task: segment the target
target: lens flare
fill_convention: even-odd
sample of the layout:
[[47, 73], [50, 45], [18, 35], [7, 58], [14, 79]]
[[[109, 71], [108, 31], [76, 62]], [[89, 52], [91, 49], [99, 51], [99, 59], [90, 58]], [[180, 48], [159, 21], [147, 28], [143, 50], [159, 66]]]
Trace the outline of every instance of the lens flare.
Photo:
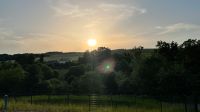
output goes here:
[[104, 60], [98, 67], [98, 71], [101, 73], [108, 74], [114, 71], [115, 65], [115, 61], [112, 59], [106, 59], [108, 60]]

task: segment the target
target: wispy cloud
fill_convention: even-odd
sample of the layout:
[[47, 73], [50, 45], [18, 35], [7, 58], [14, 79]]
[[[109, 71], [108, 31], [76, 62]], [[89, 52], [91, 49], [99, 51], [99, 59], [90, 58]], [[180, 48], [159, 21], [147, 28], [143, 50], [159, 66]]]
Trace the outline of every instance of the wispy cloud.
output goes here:
[[100, 4], [99, 7], [101, 10], [112, 15], [111, 16], [114, 14], [117, 18], [125, 18], [140, 14], [143, 14], [147, 12], [146, 9], [139, 8], [134, 6], [131, 6], [123, 4], [112, 4], [102, 3], [104, 4]]
[[11, 29], [10, 28], [6, 28], [4, 25], [5, 20], [1, 18], [0, 19], [0, 38], [1, 42], [3, 40], [16, 40], [21, 38], [21, 36], [16, 34], [16, 32], [15, 32]]
[[79, 5], [80, 4], [75, 4], [68, 0], [48, 0], [50, 5], [50, 9], [51, 8], [55, 11], [55, 15], [58, 16], [63, 16], [78, 17], [88, 16], [90, 15], [95, 12], [94, 11], [94, 10], [88, 8], [84, 8]]
[[16, 35], [15, 32], [9, 29], [8, 29], [1, 27], [0, 28], [0, 39], [3, 40], [15, 40], [20, 38], [20, 36]]
[[108, 22], [111, 24], [122, 20], [127, 19], [136, 15], [140, 15], [146, 13], [147, 11], [146, 9], [137, 7], [132, 5], [124, 4], [105, 3], [97, 3], [92, 6], [89, 6], [89, 7], [82, 4], [78, 3], [75, 4], [74, 2], [67, 0], [49, 0], [50, 6], [55, 12], [56, 17], [57, 16], [66, 17], [64, 16], [75, 18], [81, 18], [81, 21], [87, 20], [83, 23], [86, 23], [85, 27], [88, 28], [90, 28], [99, 25], [99, 24]]
[[3, 20], [1, 21], [0, 19], [0, 43], [1, 53], [12, 53], [10, 52], [14, 53], [15, 49], [18, 49], [20, 47], [20, 43], [21, 42], [17, 41], [20, 37], [21, 36], [15, 35], [17, 34], [13, 31], [2, 26], [2, 24], [1, 24]]
[[162, 35], [172, 33], [184, 31], [190, 31], [199, 30], [200, 32], [200, 26], [192, 24], [180, 23], [175, 24], [167, 26], [162, 27], [164, 26], [156, 26], [156, 30], [157, 29], [161, 31], [157, 34], [159, 35]]
[[94, 16], [101, 13], [112, 14], [109, 16], [116, 16], [122, 17], [120, 16], [127, 17], [132, 16], [138, 14], [143, 14], [147, 12], [146, 9], [142, 8], [139, 8], [135, 6], [124, 4], [118, 4], [106, 3], [96, 4], [95, 7], [85, 7], [81, 4], [75, 4], [68, 0], [48, 0], [50, 4], [50, 7], [55, 11], [56, 15], [65, 16], [78, 17], [89, 16]]

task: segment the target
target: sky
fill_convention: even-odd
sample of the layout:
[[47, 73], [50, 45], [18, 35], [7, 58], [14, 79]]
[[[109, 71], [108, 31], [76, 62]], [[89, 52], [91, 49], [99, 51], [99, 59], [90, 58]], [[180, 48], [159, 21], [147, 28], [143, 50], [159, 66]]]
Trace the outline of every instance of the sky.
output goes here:
[[113, 49], [126, 49], [133, 48], [136, 46], [142, 46], [145, 48], [155, 48], [156, 42], [160, 40], [169, 42], [174, 41], [181, 43], [189, 38], [196, 39], [200, 39], [200, 0], [0, 0], [0, 53], [6, 53], [10, 54], [19, 53], [40, 53], [52, 51], [70, 52], [75, 51], [85, 51], [90, 49], [87, 44], [87, 39], [93, 38], [97, 40], [97, 47], [103, 46]]

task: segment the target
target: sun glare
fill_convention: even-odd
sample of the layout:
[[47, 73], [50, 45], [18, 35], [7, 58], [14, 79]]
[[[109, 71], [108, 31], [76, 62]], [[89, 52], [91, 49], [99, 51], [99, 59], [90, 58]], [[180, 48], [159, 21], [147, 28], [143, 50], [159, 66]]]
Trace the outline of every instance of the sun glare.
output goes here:
[[96, 39], [89, 39], [88, 41], [88, 45], [91, 47], [95, 46], [97, 43]]

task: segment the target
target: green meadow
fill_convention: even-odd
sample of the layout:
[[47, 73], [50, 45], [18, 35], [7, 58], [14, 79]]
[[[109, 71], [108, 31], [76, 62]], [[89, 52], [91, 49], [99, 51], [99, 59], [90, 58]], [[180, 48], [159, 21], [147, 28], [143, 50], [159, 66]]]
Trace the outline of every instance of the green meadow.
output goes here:
[[[128, 96], [96, 96], [95, 99], [95, 106], [91, 104], [92, 97], [86, 96], [80, 96], [70, 95], [69, 97], [67, 96], [32, 96], [32, 102], [31, 100], [31, 96], [26, 96], [13, 98], [9, 98], [8, 108], [8, 112], [20, 112], [29, 112], [27, 111], [36, 112], [90, 112], [88, 111], [95, 112], [184, 112], [185, 110], [184, 111], [185, 108], [183, 103], [172, 103], [161, 101], [151, 98], [140, 97]], [[1, 110], [3, 110], [3, 102], [2, 98], [0, 103], [1, 107]]]

